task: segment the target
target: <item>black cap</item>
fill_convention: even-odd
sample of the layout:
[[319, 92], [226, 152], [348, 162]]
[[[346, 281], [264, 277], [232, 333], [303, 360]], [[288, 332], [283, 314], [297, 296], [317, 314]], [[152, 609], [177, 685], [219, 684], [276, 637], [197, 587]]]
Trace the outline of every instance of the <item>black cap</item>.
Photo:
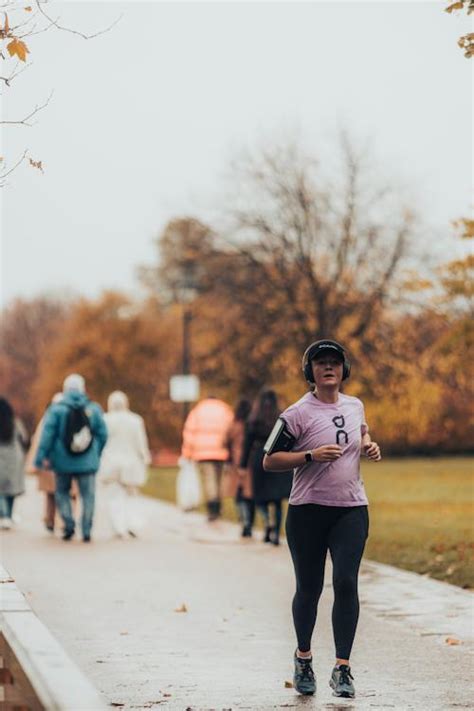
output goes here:
[[307, 358], [308, 362], [314, 359], [319, 355], [323, 353], [330, 353], [339, 355], [344, 362], [345, 356], [345, 352], [343, 347], [338, 343], [334, 341], [330, 340], [322, 340], [315, 343], [310, 347]]

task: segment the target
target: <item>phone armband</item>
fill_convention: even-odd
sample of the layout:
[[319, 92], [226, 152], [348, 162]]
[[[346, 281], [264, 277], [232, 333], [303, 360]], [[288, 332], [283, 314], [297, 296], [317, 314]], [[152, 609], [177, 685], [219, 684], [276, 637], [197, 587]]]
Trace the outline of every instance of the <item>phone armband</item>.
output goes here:
[[282, 418], [278, 418], [264, 446], [264, 450], [265, 454], [270, 455], [279, 451], [290, 451], [295, 443], [295, 438], [288, 430], [285, 422]]

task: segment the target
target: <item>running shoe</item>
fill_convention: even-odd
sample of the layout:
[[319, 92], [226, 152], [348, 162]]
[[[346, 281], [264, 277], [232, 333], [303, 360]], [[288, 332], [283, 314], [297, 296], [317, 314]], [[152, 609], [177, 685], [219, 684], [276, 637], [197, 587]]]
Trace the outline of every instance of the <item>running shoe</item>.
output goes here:
[[295, 690], [304, 695], [313, 695], [316, 691], [316, 679], [312, 667], [312, 658], [304, 659], [299, 658], [295, 651], [294, 660], [294, 664], [295, 668], [294, 672], [293, 685]]
[[335, 696], [347, 698], [355, 698], [355, 689], [353, 683], [352, 684], [353, 679], [349, 665], [340, 665], [334, 667], [329, 684], [332, 688]]

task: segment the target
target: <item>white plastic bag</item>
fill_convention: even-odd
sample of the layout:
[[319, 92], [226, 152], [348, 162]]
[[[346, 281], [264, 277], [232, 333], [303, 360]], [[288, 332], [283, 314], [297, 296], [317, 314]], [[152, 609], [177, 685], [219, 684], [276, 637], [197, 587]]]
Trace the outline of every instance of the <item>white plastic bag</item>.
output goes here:
[[190, 511], [197, 508], [200, 504], [202, 500], [202, 494], [199, 473], [196, 464], [191, 460], [181, 457], [178, 462], [180, 468], [177, 476], [176, 485], [176, 504], [184, 511]]

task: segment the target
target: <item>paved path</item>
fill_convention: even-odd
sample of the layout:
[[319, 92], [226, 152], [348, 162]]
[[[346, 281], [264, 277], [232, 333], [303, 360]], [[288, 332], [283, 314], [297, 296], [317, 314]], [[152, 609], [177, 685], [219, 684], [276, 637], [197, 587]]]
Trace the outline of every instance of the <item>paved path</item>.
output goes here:
[[[179, 513], [173, 506], [148, 499], [143, 502], [148, 519], [141, 539], [122, 541], [112, 539], [99, 509], [94, 541], [90, 546], [78, 540], [66, 543], [43, 532], [40, 522], [41, 498], [29, 481], [29, 493], [17, 503], [22, 520], [16, 530], [2, 534], [2, 561], [39, 615], [114, 709], [264, 710], [290, 708], [345, 710], [409, 709], [438, 710], [474, 708], [474, 690], [472, 684], [472, 596], [468, 592], [389, 567], [365, 563], [361, 577], [361, 617], [352, 660], [357, 692], [356, 701], [334, 699], [327, 684], [334, 654], [330, 621], [331, 589], [325, 585], [314, 641], [315, 663], [319, 686], [316, 698], [302, 698], [284, 684], [292, 678], [291, 659], [295, 643], [290, 617], [293, 577], [287, 546], [278, 549], [256, 542], [240, 543], [235, 526], [223, 523], [219, 534], [208, 534], [200, 515]], [[445, 643], [448, 636], [460, 641], [459, 646]], [[175, 612], [184, 602], [188, 612]]]

